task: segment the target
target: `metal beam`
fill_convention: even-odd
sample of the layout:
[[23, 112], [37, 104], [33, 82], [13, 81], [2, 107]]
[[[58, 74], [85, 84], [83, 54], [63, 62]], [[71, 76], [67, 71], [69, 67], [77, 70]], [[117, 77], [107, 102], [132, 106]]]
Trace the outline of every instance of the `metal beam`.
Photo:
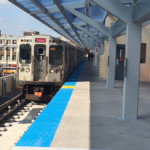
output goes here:
[[78, 25], [74, 25], [83, 32], [90, 36], [91, 37], [98, 41], [100, 41], [102, 40], [91, 32], [82, 27]]
[[56, 24], [58, 25], [56, 26], [58, 26], [65, 32], [67, 32], [67, 34], [75, 40], [78, 44], [79, 45], [82, 47], [82, 46], [79, 42], [74, 39], [74, 36], [73, 38], [71, 34], [63, 29], [63, 26], [62, 26], [56, 21], [54, 17], [50, 15], [47, 9], [38, 1], [34, 0], [29, 0], [35, 5], [45, 14]]
[[[85, 3], [86, 13], [87, 17], [89, 13], [89, 0], [85, 0]], [[88, 23], [86, 29], [87, 27], [87, 31], [89, 27], [88, 28]]]
[[91, 43], [90, 46], [89, 48], [89, 46], [87, 47], [86, 48], [90, 50], [91, 48], [90, 47], [95, 47], [96, 43], [93, 39], [89, 37], [85, 37], [83, 32], [81, 30], [79, 33], [81, 37], [87, 46], [88, 45], [89, 45], [89, 41]]
[[[74, 25], [78, 25], [82, 26], [87, 25], [85, 22], [81, 21], [79, 22], [73, 21], [72, 24]], [[71, 27], [69, 26], [71, 25], [67, 24], [65, 26], [64, 24], [64, 29], [67, 29]]]
[[87, 39], [86, 40], [86, 44], [88, 45], [87, 49], [90, 50], [94, 47], [95, 47], [95, 46], [91, 40]]
[[132, 8], [130, 7], [125, 6], [120, 2], [117, 0], [89, 0], [95, 3], [97, 5], [113, 15], [122, 20], [126, 22], [127, 24], [127, 22], [131, 22], [132, 20]]
[[83, 46], [85, 46], [83, 42], [82, 41], [82, 40], [76, 31], [75, 27], [74, 27], [66, 13], [65, 14], [64, 8], [63, 8], [58, 0], [56, 0], [54, 1], [57, 6], [58, 7], [60, 11], [63, 15], [71, 27], [75, 34], [79, 39], [81, 42]]
[[107, 36], [110, 36], [111, 34], [110, 30], [106, 27], [103, 25], [98, 23], [92, 19], [85, 15], [73, 9], [67, 8], [69, 7], [64, 7], [65, 9], [73, 14], [79, 18], [83, 21], [85, 22], [96, 29], [100, 32]]
[[149, 20], [150, 20], [150, 0], [142, 0], [142, 4], [136, 5], [133, 9], [133, 21], [136, 23], [140, 23], [141, 24]]
[[[83, 37], [83, 40], [86, 41], [86, 38], [90, 39], [91, 42], [94, 43], [94, 46], [97, 41], [91, 37], [89, 36], [85, 33], [81, 31], [80, 32], [81, 37]], [[88, 36], [85, 36], [86, 35]]]
[[120, 33], [125, 30], [127, 25], [125, 24], [127, 23], [122, 22], [124, 21], [119, 20], [111, 27], [112, 31], [112, 37], [115, 37], [120, 36]]
[[[64, 7], [67, 7], [71, 9], [75, 9], [84, 8], [85, 6], [85, 5], [84, 1], [74, 1], [76, 2], [73, 2], [69, 3], [71, 2], [64, 3], [64, 1], [61, 5]], [[55, 6], [54, 5], [52, 6], [47, 8], [47, 9], [49, 12], [51, 14], [59, 12], [59, 9]], [[56, 0], [54, 0], [54, 1], [55, 1]]]
[[88, 37], [87, 37], [84, 39], [86, 43], [86, 40], [90, 41], [92, 44], [93, 45], [94, 45], [95, 47], [96, 43], [97, 42], [93, 41], [94, 40]]

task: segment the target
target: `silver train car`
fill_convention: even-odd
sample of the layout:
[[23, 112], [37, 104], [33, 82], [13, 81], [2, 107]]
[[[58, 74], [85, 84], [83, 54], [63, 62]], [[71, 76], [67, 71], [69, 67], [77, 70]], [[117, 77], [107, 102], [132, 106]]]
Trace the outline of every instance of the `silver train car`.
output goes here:
[[18, 40], [18, 52], [17, 79], [17, 84], [20, 91], [21, 92], [25, 94], [26, 99], [31, 100], [49, 100], [57, 90], [61, 87], [64, 82], [79, 64], [82, 60], [84, 55], [84, 51], [83, 50], [68, 44], [60, 40], [47, 35], [35, 35], [31, 36], [27, 36], [23, 37]]

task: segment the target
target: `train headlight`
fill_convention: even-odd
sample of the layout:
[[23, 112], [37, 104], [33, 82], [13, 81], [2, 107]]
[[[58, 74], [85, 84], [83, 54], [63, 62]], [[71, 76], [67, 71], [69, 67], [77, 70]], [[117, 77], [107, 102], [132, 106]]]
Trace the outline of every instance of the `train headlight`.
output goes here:
[[52, 73], [55, 71], [52, 69], [50, 69], [49, 72]]
[[27, 67], [26, 72], [30, 72], [30, 68], [28, 68]]

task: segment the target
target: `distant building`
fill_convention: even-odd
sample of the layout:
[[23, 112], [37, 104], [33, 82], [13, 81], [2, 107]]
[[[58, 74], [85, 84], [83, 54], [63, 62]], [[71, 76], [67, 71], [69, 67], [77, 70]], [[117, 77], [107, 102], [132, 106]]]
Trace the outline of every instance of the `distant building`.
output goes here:
[[16, 37], [8, 35], [1, 35], [0, 38], [0, 65], [8, 66], [9, 65], [16, 65], [17, 63], [17, 59], [16, 61], [17, 55], [16, 57], [17, 53], [17, 43], [18, 37]]
[[37, 31], [25, 31], [23, 35], [26, 36], [38, 35], [41, 34]]

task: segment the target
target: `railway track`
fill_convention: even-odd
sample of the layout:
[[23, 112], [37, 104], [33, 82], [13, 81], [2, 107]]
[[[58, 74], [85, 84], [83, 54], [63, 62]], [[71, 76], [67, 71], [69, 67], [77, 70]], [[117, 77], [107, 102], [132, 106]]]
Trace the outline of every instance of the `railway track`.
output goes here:
[[45, 102], [37, 102], [29, 101], [24, 99], [24, 95], [20, 94], [18, 95], [0, 106], [0, 150], [5, 150], [12, 149], [12, 146], [16, 144], [16, 143], [20, 138], [23, 134], [29, 127], [40, 114], [47, 105], [47, 103]]
[[25, 101], [24, 96], [23, 94], [20, 94], [18, 95], [5, 103], [1, 105], [0, 106], [0, 124], [1, 124], [5, 123], [3, 122], [7, 120], [9, 116], [10, 116], [17, 110], [26, 103], [26, 99]]

